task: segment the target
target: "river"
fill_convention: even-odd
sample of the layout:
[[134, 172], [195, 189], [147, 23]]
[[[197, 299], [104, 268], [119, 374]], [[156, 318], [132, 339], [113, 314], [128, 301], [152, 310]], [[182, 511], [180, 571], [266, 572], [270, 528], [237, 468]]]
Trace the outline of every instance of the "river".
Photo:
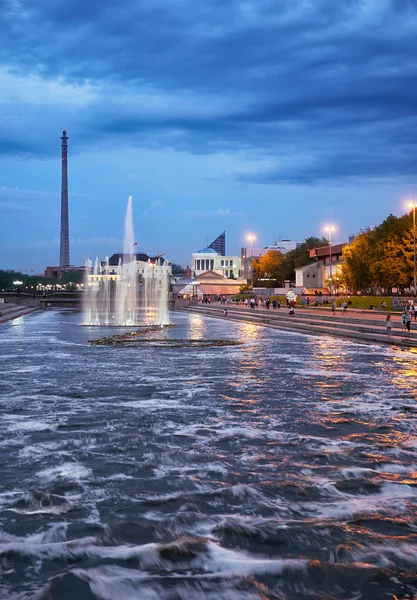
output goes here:
[[80, 326], [80, 314], [70, 311], [47, 311], [0, 325], [0, 598], [15, 600], [185, 600], [320, 599], [373, 600], [417, 597], [417, 354], [399, 349], [354, 343], [330, 337], [310, 337], [188, 314], [172, 315], [177, 326], [164, 335], [174, 338], [242, 340], [241, 346], [200, 348], [110, 347], [88, 346], [87, 340], [102, 335], [102, 330]]

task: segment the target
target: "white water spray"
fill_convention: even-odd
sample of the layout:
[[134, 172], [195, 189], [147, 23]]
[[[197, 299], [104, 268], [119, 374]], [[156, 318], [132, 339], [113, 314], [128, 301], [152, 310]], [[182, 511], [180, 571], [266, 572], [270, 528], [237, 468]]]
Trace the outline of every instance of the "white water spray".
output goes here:
[[128, 202], [125, 220], [123, 253], [116, 268], [110, 265], [108, 256], [104, 264], [100, 264], [97, 257], [93, 268], [91, 259], [87, 261], [84, 279], [83, 306], [83, 321], [85, 325], [105, 325], [130, 326], [144, 324], [156, 324], [161, 325], [169, 323], [168, 302], [169, 269], [167, 263], [160, 256], [153, 262], [149, 261], [138, 270], [137, 256], [134, 252], [134, 241], [132, 199], [130, 195]]

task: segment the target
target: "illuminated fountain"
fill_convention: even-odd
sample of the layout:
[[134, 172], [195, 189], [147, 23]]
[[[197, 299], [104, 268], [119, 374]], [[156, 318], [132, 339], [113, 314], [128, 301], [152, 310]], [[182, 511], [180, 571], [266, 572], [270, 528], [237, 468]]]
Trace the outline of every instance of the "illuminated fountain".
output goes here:
[[161, 257], [145, 261], [138, 261], [134, 249], [133, 217], [132, 212], [132, 198], [129, 197], [125, 219], [124, 240], [124, 248], [117, 265], [110, 265], [108, 256], [102, 264], [97, 257], [93, 265], [92, 260], [87, 260], [84, 278], [83, 307], [83, 325], [106, 326], [163, 325], [169, 323], [168, 304], [168, 289], [170, 270], [168, 263]]

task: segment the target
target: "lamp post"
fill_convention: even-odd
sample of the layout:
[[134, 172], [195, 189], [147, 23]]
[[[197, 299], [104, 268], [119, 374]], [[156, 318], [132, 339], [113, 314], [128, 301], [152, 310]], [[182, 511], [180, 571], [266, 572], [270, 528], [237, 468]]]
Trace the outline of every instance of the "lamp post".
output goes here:
[[253, 289], [253, 243], [255, 240], [256, 239], [255, 236], [249, 234], [248, 239], [250, 243], [251, 253], [250, 271], [251, 283], [252, 291]]
[[325, 228], [328, 233], [329, 245], [329, 259], [330, 257], [329, 266], [329, 278], [330, 282], [329, 286], [330, 296], [332, 296], [332, 232], [336, 229], [332, 226], [328, 226]]
[[416, 205], [414, 199], [412, 203], [410, 202], [408, 206], [413, 210], [413, 235], [414, 255], [414, 296], [416, 296], [416, 242]]

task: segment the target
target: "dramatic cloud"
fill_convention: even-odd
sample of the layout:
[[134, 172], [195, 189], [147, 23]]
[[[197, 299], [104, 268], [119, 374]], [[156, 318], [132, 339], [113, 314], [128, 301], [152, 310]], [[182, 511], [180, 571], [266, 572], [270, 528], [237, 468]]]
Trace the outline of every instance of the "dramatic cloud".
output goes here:
[[[243, 244], [245, 231], [255, 229], [266, 245], [281, 234], [299, 239], [311, 234], [321, 235], [322, 220], [332, 219], [344, 225], [344, 236], [381, 219], [389, 212], [403, 210], [402, 193], [411, 190], [417, 170], [417, 46], [417, 2], [413, 0], [154, 0], [145, 3], [138, 0], [0, 0], [0, 184], [8, 193], [0, 191], [0, 256], [5, 244], [34, 244], [33, 252], [21, 251], [21, 264], [36, 255], [36, 240], [52, 241], [59, 233], [59, 132], [66, 126], [70, 140], [70, 236], [89, 241], [89, 247], [75, 243], [71, 259], [81, 264], [93, 250], [92, 236], [107, 240], [122, 234], [124, 202], [133, 193], [138, 239], [149, 252], [165, 249], [176, 261], [183, 260], [227, 222], [228, 243], [238, 249]], [[37, 261], [57, 261], [46, 251]], [[6, 255], [10, 265], [19, 251]], [[302, 206], [295, 220], [294, 206]]]
[[416, 171], [415, 108], [417, 101], [415, 32], [417, 28], [416, 2], [401, 0], [252, 0], [155, 0], [150, 4], [129, 0], [119, 5], [108, 0], [75, 1], [53, 0], [1, 0], [0, 74], [2, 122], [1, 154], [46, 155], [52, 151], [51, 142], [41, 133], [47, 113], [49, 122], [58, 128], [64, 117], [79, 152], [99, 143], [108, 147], [132, 145], [181, 149], [193, 153], [248, 150], [259, 160], [276, 161], [276, 167], [251, 174], [251, 181], [307, 183], [402, 176], [409, 177]]

